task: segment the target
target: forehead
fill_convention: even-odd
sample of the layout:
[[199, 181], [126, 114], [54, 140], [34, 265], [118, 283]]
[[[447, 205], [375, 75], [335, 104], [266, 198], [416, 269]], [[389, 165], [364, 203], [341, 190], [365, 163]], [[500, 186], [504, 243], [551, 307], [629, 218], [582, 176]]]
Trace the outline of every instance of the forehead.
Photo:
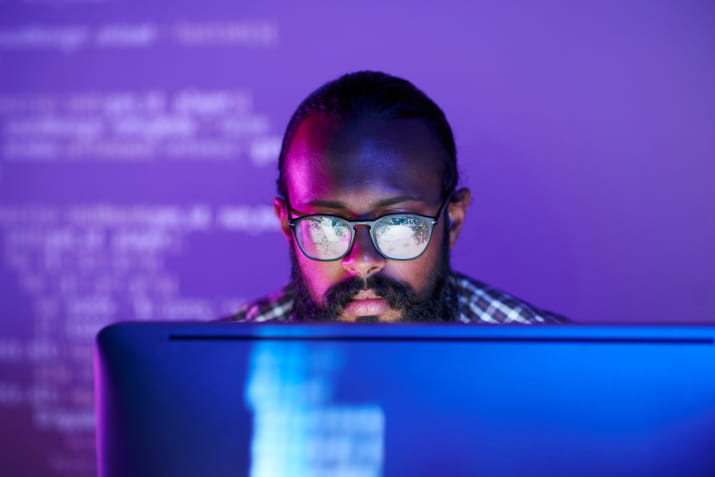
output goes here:
[[361, 118], [347, 121], [315, 113], [303, 120], [297, 129], [287, 150], [284, 164], [287, 187], [292, 206], [318, 200], [337, 200], [357, 196], [366, 191], [380, 199], [388, 199], [392, 196], [411, 196], [426, 202], [437, 202], [441, 195], [441, 181], [447, 154], [423, 119], [395, 119]]

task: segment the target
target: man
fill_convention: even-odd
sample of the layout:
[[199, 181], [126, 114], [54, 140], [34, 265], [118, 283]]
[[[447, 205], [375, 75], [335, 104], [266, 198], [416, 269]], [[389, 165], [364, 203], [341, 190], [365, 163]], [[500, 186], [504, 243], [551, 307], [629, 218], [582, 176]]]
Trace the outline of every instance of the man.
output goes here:
[[241, 321], [319, 321], [368, 322], [435, 321], [502, 323], [544, 323], [564, 321], [558, 317], [450, 270], [450, 250], [457, 242], [470, 200], [470, 191], [459, 186], [453, 133], [441, 109], [410, 82], [381, 73], [365, 71], [346, 75], [319, 88], [301, 103], [286, 128], [279, 159], [278, 196], [273, 203], [289, 248], [292, 262], [292, 280], [286, 287], [269, 297], [247, 304], [232, 318]]

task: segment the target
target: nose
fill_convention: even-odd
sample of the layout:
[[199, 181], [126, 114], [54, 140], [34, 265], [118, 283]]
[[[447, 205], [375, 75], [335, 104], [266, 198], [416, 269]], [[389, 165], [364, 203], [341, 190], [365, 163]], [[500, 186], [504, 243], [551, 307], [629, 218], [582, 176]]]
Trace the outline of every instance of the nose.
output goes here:
[[354, 275], [359, 276], [365, 279], [383, 269], [387, 260], [377, 252], [372, 242], [369, 231], [369, 227], [360, 225], [356, 227], [354, 232], [355, 236], [352, 248], [348, 254], [343, 258], [342, 263], [343, 267]]

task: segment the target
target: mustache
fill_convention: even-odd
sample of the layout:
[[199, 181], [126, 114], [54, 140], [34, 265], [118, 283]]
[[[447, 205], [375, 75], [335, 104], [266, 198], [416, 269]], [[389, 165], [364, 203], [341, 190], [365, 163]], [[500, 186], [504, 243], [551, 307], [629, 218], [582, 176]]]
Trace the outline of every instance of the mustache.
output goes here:
[[353, 299], [356, 294], [365, 289], [372, 289], [377, 295], [386, 300], [390, 307], [396, 310], [406, 310], [417, 302], [417, 296], [413, 289], [407, 284], [380, 274], [376, 274], [364, 279], [360, 277], [353, 277], [337, 283], [330, 287], [325, 293], [325, 300], [331, 312], [338, 314]]

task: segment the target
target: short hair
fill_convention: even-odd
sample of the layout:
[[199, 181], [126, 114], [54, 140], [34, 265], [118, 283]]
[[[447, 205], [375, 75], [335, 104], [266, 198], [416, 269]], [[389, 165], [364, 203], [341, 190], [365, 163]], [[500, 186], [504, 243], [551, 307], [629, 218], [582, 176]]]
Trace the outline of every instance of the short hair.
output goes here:
[[446, 197], [458, 184], [458, 176], [455, 141], [452, 130], [443, 112], [438, 105], [424, 93], [407, 80], [376, 71], [359, 71], [344, 75], [323, 85], [308, 96], [298, 107], [290, 119], [283, 137], [278, 166], [279, 174], [277, 181], [278, 195], [288, 198], [284, 167], [286, 154], [296, 130], [304, 119], [313, 114], [321, 114], [346, 120], [362, 117], [374, 117], [382, 119], [397, 119], [418, 118], [423, 120], [447, 153], [447, 160], [444, 164], [442, 182], [442, 195]]

